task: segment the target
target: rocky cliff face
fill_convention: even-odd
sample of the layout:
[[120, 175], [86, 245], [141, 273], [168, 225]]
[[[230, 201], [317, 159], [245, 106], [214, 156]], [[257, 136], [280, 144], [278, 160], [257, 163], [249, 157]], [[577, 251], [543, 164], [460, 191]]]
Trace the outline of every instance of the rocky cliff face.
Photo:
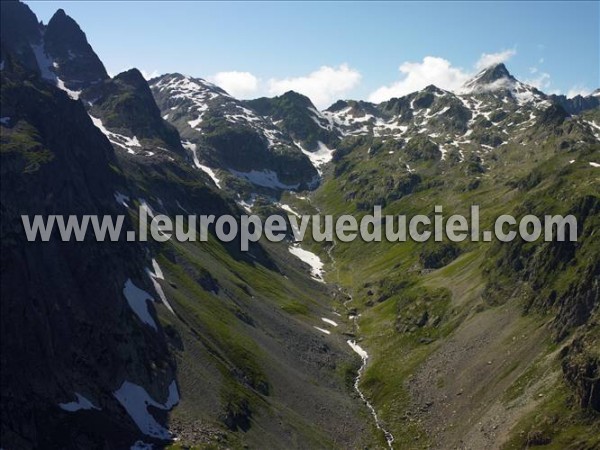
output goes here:
[[[124, 180], [116, 170], [116, 161], [111, 144], [91, 121], [81, 103], [73, 101], [62, 91], [42, 81], [12, 60], [2, 70], [2, 117], [10, 117], [2, 126], [2, 349], [2, 445], [8, 448], [57, 447], [95, 448], [127, 445], [138, 433], [137, 426], [114, 395], [126, 380], [144, 386], [154, 399], [162, 403], [166, 400], [169, 385], [174, 379], [174, 362], [170, 359], [160, 329], [153, 329], [137, 317], [123, 292], [128, 281], [146, 289], [152, 286], [143, 268], [149, 264], [140, 247], [125, 242], [101, 243], [88, 238], [83, 242], [62, 243], [55, 233], [48, 242], [27, 242], [20, 215], [81, 214], [117, 215], [122, 207], [115, 200], [115, 191], [126, 189]], [[148, 306], [150, 315], [155, 314], [152, 306]], [[72, 413], [83, 409], [83, 414]]]
[[[323, 314], [328, 291], [290, 257], [284, 245], [270, 249], [251, 243], [249, 252], [239, 252], [239, 238], [230, 243], [127, 243], [123, 232], [118, 242], [96, 242], [89, 233], [82, 242], [60, 242], [56, 231], [48, 242], [26, 242], [21, 219], [22, 214], [124, 215], [124, 229], [133, 231], [139, 205], [150, 214], [241, 214], [230, 193], [220, 190], [218, 179], [204, 170], [190, 142], [162, 117], [147, 83], [136, 69], [109, 79], [76, 23], [60, 10], [47, 26], [40, 25], [27, 7], [17, 2], [2, 6], [2, 229], [2, 379], [2, 448], [125, 448], [150, 445], [163, 446], [176, 435], [187, 443], [223, 446], [263, 446], [266, 441], [285, 448], [299, 438], [315, 445], [324, 437], [354, 446], [370, 442], [369, 429], [361, 420], [361, 403], [347, 395], [346, 370], [351, 370], [352, 360], [343, 341], [324, 344], [309, 322]], [[255, 166], [242, 162], [241, 170], [271, 170], [282, 180], [300, 185], [317, 172], [298, 148], [270, 148], [263, 131], [243, 124], [230, 134], [253, 135], [264, 165]], [[235, 141], [222, 126], [209, 142], [224, 142], [222, 159], [236, 164]], [[280, 182], [265, 187], [277, 191], [286, 185]], [[350, 436], [344, 431], [348, 426], [357, 431]], [[18, 28], [3, 25], [25, 24]]]
[[174, 125], [188, 144], [204, 164], [212, 169], [220, 169], [231, 175], [248, 181], [255, 186], [277, 190], [305, 188], [318, 182], [318, 174], [308, 158], [294, 143], [290, 136], [280, 130], [269, 117], [263, 117], [247, 107], [245, 103], [234, 99], [221, 89], [202, 79], [197, 79], [177, 74], [168, 74], [149, 81], [153, 94], [164, 118]]
[[44, 50], [52, 60], [52, 67], [57, 77], [64, 81], [66, 88], [77, 91], [109, 78], [104, 66], [88, 42], [86, 36], [75, 21], [65, 14], [64, 10], [59, 9], [53, 16], [43, 31]]
[[267, 117], [290, 136], [294, 142], [298, 143], [310, 152], [316, 152], [323, 144], [330, 148], [336, 148], [339, 141], [340, 133], [316, 108], [312, 103], [309, 98], [295, 92], [291, 91], [278, 97], [270, 98], [261, 98], [245, 102], [248, 106], [262, 116]]
[[148, 84], [141, 74], [137, 69], [131, 69], [112, 78], [96, 83], [85, 90], [82, 99], [88, 106], [90, 115], [101, 121], [103, 126], [116, 136], [123, 136], [130, 139], [119, 143], [119, 138], [113, 138], [117, 145], [124, 149], [142, 153], [147, 152], [155, 153], [160, 152], [174, 153], [185, 159], [191, 159], [182, 146], [179, 134], [175, 128], [163, 119], [150, 91]]
[[[369, 448], [386, 444], [354, 389], [358, 364], [345, 340], [362, 338], [370, 360], [361, 373], [360, 388], [399, 445], [492, 447], [500, 436], [516, 447], [541, 443], [592, 446], [598, 410], [598, 239], [594, 239], [600, 217], [597, 173], [600, 136], [597, 95], [570, 100], [545, 94], [515, 79], [502, 64], [485, 69], [456, 93], [432, 87], [378, 104], [342, 99], [321, 113], [307, 98], [292, 91], [276, 98], [239, 101], [206, 80], [173, 73], [148, 81], [134, 68], [110, 79], [79, 26], [60, 9], [47, 26], [39, 23], [26, 4], [2, 1], [1, 184], [2, 448], [129, 448], [132, 444], [165, 446], [175, 435], [183, 444], [222, 448]], [[580, 228], [578, 242], [495, 243], [363, 244], [310, 248], [335, 268], [336, 277], [352, 295], [322, 283], [296, 255], [318, 256], [289, 243], [252, 243], [248, 252], [239, 251], [239, 241], [218, 243], [210, 226], [208, 242], [96, 242], [89, 236], [81, 242], [26, 242], [21, 214], [124, 214], [125, 229], [133, 229], [141, 207], [151, 215], [271, 213], [286, 211], [362, 214], [381, 204], [388, 213], [430, 214], [434, 203], [461, 214], [473, 202], [492, 213], [575, 214]]]

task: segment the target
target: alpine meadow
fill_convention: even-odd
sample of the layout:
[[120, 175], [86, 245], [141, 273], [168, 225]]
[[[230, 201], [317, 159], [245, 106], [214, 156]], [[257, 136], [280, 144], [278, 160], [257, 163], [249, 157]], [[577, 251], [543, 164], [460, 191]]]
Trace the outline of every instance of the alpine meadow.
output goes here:
[[[586, 33], [596, 53], [584, 55], [596, 85], [570, 94], [540, 58], [534, 67], [512, 71], [520, 53], [542, 51], [511, 35], [511, 23], [504, 24], [506, 34], [480, 37], [497, 53], [483, 53], [471, 70], [432, 56], [400, 65], [400, 81], [379, 80], [372, 76], [381, 61], [393, 58], [378, 48], [396, 33], [416, 33], [426, 18], [413, 13], [445, 7], [439, 3], [371, 2], [384, 23], [405, 7], [397, 31], [364, 19], [356, 11], [369, 11], [370, 3], [73, 2], [61, 9], [51, 2], [1, 0], [1, 449], [509, 449], [600, 450], [600, 7], [598, 2], [474, 2], [449, 4], [464, 9], [489, 10], [489, 27], [503, 20], [491, 10], [525, 7], [547, 11], [538, 24], [516, 17], [513, 25], [543, 28], [551, 9], [562, 5], [578, 11], [595, 32]], [[576, 38], [557, 26], [554, 33], [565, 34], [570, 54], [546, 47], [545, 59], [557, 54], [571, 86], [581, 82]], [[311, 23], [289, 13], [287, 22], [276, 21], [293, 8], [320, 11], [332, 30], [319, 30], [322, 45], [312, 46]], [[237, 33], [233, 25], [224, 26], [216, 39], [210, 22], [224, 17], [252, 28], [260, 13], [265, 35]], [[150, 74], [138, 67], [112, 73], [121, 61], [147, 61], [160, 67], [180, 58], [182, 65]], [[228, 72], [185, 73], [192, 62], [223, 54], [218, 62]], [[249, 66], [243, 55], [261, 38], [273, 49]], [[181, 28], [133, 30], [179, 17]], [[370, 46], [354, 45], [336, 32], [358, 33]], [[337, 61], [327, 61], [332, 46], [349, 48]], [[183, 25], [192, 11], [214, 11], [195, 18], [195, 29]], [[143, 40], [157, 32], [165, 47], [153, 48]], [[478, 39], [447, 21], [466, 42]], [[295, 77], [306, 61], [318, 70]], [[108, 220], [119, 217], [120, 229], [112, 232]], [[46, 24], [41, 20], [49, 7], [54, 13]], [[595, 17], [586, 17], [583, 7], [595, 8]], [[227, 53], [232, 40], [241, 53]]]

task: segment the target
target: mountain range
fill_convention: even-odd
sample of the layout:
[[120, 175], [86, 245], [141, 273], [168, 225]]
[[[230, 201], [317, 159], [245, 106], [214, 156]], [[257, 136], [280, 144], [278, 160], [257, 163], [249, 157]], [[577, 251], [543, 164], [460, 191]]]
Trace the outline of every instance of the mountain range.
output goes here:
[[[77, 23], [60, 9], [45, 26], [23, 2], [1, 2], [0, 68], [1, 82], [1, 445], [2, 449], [241, 448], [598, 448], [600, 444], [600, 241], [595, 237], [600, 221], [600, 91], [572, 98], [547, 94], [516, 79], [502, 63], [483, 69], [455, 93], [434, 86], [377, 104], [343, 99], [320, 112], [307, 96], [291, 91], [277, 97], [239, 100], [205, 79], [170, 72], [147, 81], [135, 67], [111, 78]], [[259, 240], [242, 253], [238, 240], [224, 244], [213, 237], [206, 242], [98, 242], [89, 237], [80, 242], [62, 242], [54, 234], [48, 242], [27, 242], [21, 215], [125, 215], [125, 229], [134, 231], [140, 207], [151, 215], [204, 214], [354, 214], [359, 219], [380, 204], [387, 214], [431, 214], [435, 204], [454, 214], [466, 213], [472, 204], [481, 205], [483, 227], [499, 214], [572, 214], [578, 219], [578, 242], [526, 242], [330, 243]]]

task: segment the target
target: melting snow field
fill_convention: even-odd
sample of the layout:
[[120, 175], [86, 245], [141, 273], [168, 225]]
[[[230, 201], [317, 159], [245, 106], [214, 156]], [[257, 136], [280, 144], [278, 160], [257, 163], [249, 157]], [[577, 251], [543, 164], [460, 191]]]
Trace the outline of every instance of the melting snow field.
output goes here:
[[288, 247], [289, 252], [307, 264], [311, 267], [311, 272], [312, 278], [320, 282], [324, 282], [323, 277], [323, 263], [319, 257], [315, 254], [309, 251], [303, 249], [297, 244]]
[[314, 326], [314, 328], [323, 333], [329, 335], [331, 334], [330, 331], [327, 330], [316, 326]]
[[589, 165], [596, 168], [600, 168], [600, 164], [598, 163], [593, 162], [589, 162]]
[[[250, 198], [248, 200], [240, 199], [235, 202], [241, 207], [248, 213], [252, 213], [252, 208], [253, 208], [256, 201], [256, 196], [255, 194], [251, 194]], [[239, 198], [239, 193], [238, 196]]]
[[208, 174], [218, 188], [221, 189], [220, 181], [217, 177], [213, 169], [212, 169], [207, 166], [201, 164], [197, 156], [197, 145], [188, 141], [182, 141], [182, 146], [188, 150], [192, 152], [193, 160], [195, 166], [203, 171]]
[[71, 402], [65, 403], [60, 403], [59, 407], [65, 411], [74, 412], [81, 410], [87, 410], [94, 409], [99, 410], [99, 408], [95, 406], [92, 402], [80, 394], [75, 392], [76, 400]]
[[217, 188], [221, 189], [220, 180], [212, 169], [207, 166], [199, 164], [197, 164], [198, 169], [199, 168], [207, 174], [213, 181], [217, 187]]
[[339, 326], [338, 325], [336, 322], [330, 319], [326, 318], [321, 318], [323, 322], [327, 323], [335, 327]]
[[133, 149], [141, 146], [136, 136], [132, 138], [109, 131], [103, 124], [102, 120], [94, 117], [90, 115], [93, 123], [109, 140], [113, 144], [119, 146], [127, 151], [131, 154], [137, 154]]
[[43, 78], [54, 83], [59, 88], [67, 93], [72, 100], [77, 100], [82, 92], [80, 91], [74, 91], [67, 88], [64, 83], [50, 68], [59, 66], [51, 60], [53, 59], [47, 55], [44, 49], [44, 41], [35, 45], [31, 45], [36, 61], [42, 77]]
[[148, 268], [146, 270], [154, 286], [156, 291], [162, 302], [169, 311], [174, 315], [175, 315], [174, 311], [167, 299], [162, 288], [160, 284], [157, 280], [165, 280], [161, 269], [155, 259], [152, 260], [153, 271]]
[[129, 197], [117, 191], [114, 194], [115, 199], [117, 203], [127, 208], [129, 208], [128, 204], [125, 202], [129, 201]]
[[228, 170], [236, 177], [245, 179], [255, 185], [269, 188], [273, 188], [291, 190], [298, 188], [299, 184], [291, 185], [287, 185], [279, 181], [277, 173], [270, 170], [265, 170], [261, 171], [253, 170], [246, 172], [237, 171], [233, 169]]
[[299, 142], [295, 142], [295, 145], [300, 148], [303, 153], [307, 156], [313, 165], [317, 170], [320, 175], [321, 171], [320, 168], [324, 165], [332, 160], [333, 158], [334, 149], [330, 149], [322, 142], [318, 141], [318, 149], [313, 152], [306, 150]]
[[148, 436], [164, 439], [170, 439], [172, 436], [168, 430], [158, 423], [148, 410], [148, 406], [152, 406], [162, 410], [171, 410], [179, 401], [179, 395], [176, 383], [173, 380], [169, 387], [169, 393], [167, 401], [164, 405], [157, 402], [153, 399], [143, 387], [128, 381], [124, 381], [121, 387], [113, 394], [125, 409], [142, 433]]
[[285, 204], [277, 203], [276, 205], [283, 210], [296, 216], [297, 217], [301, 217], [301, 215], [290, 207], [289, 205]]
[[368, 353], [358, 345], [355, 341], [349, 340], [347, 342], [354, 352], [356, 352], [365, 362], [368, 358]]
[[157, 326], [148, 309], [148, 300], [153, 302], [154, 300], [150, 294], [136, 286], [129, 278], [125, 284], [123, 291], [124, 296], [125, 296], [130, 307], [139, 318], [143, 322], [157, 330]]

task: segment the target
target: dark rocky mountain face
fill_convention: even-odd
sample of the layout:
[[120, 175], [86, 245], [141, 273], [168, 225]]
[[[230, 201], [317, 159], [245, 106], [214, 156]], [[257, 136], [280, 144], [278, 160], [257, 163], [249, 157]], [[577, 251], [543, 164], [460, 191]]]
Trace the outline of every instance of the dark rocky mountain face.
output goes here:
[[37, 22], [37, 18], [26, 5], [16, 1], [2, 2], [2, 51], [12, 54], [25, 68], [38, 71], [42, 77], [68, 92], [72, 98], [77, 98], [82, 89], [109, 78], [102, 63], [89, 44], [86, 37], [74, 20], [67, 16], [63, 10], [58, 10], [52, 18], [47, 26]]
[[45, 51], [53, 61], [54, 71], [59, 78], [64, 81], [66, 87], [71, 90], [78, 91], [95, 83], [108, 79], [108, 75], [102, 63], [89, 44], [85, 35], [76, 22], [60, 8], [53, 16], [46, 27], [43, 35]]
[[[87, 86], [69, 84], [66, 75], [78, 72], [54, 72], [55, 55], [40, 51], [44, 43], [23, 41], [33, 54], [36, 64], [25, 68], [27, 54], [5, 45], [3, 36], [2, 71], [2, 448], [128, 448], [134, 444], [164, 446], [172, 437], [167, 428], [189, 442], [230, 447], [263, 446], [266, 441], [283, 449], [298, 439], [316, 446], [326, 435], [350, 447], [367, 445], [371, 440], [368, 426], [362, 422], [362, 404], [348, 395], [345, 375], [338, 370], [355, 364], [343, 341], [325, 344], [309, 323], [324, 313], [328, 293], [287, 250], [286, 244], [269, 248], [253, 243], [248, 253], [239, 252], [239, 241], [184, 244], [175, 242], [143, 245], [130, 242], [96, 242], [88, 235], [83, 242], [61, 243], [54, 234], [49, 242], [26, 243], [20, 219], [21, 214], [125, 214], [125, 229], [132, 229], [141, 205], [151, 214], [240, 214], [240, 210], [227, 192], [220, 192], [205, 172], [192, 163], [183, 151], [178, 131], [162, 119], [146, 83], [136, 69], [99, 82], [90, 70]], [[302, 180], [317, 171], [297, 148], [266, 151], [263, 162], [286, 179]], [[54, 52], [73, 56], [73, 68], [82, 58], [82, 69], [90, 62], [77, 43], [58, 35], [53, 42]], [[57, 15], [57, 23], [64, 21], [75, 41], [82, 37], [70, 19]], [[221, 129], [212, 139], [224, 139], [236, 151]], [[179, 413], [168, 412], [178, 403]]]
[[563, 95], [550, 95], [549, 97], [554, 103], [558, 103], [560, 105], [570, 114], [579, 114], [585, 111], [594, 109], [600, 107], [600, 94], [596, 91], [589, 96], [585, 96], [578, 95], [572, 98], [568, 98]]
[[24, 67], [34, 71], [38, 70], [37, 61], [31, 46], [39, 43], [41, 38], [41, 27], [34, 13], [30, 10], [28, 6], [18, 1], [8, 1], [0, 3], [0, 36], [2, 43], [2, 61], [6, 57], [5, 55], [9, 52], [18, 57]]
[[[175, 153], [186, 159], [186, 154], [176, 129], [162, 118], [160, 112], [154, 100], [148, 84], [141, 74], [137, 69], [132, 69], [114, 77], [95, 84], [86, 89], [81, 98], [88, 106], [90, 115], [100, 120], [105, 127], [118, 135], [130, 137], [130, 142], [119, 142], [118, 138], [114, 138], [117, 145], [134, 152], [143, 152], [145, 148], [150, 152], [165, 151]], [[134, 145], [133, 137], [138, 141], [139, 145]]]
[[483, 70], [465, 84], [468, 87], [484, 87], [499, 81], [504, 82], [509, 81], [513, 83], [517, 81], [509, 72], [505, 65], [502, 62], [491, 66]]
[[273, 189], [297, 189], [316, 184], [318, 177], [317, 172], [306, 155], [295, 145], [293, 139], [286, 133], [276, 126], [271, 118], [258, 114], [245, 103], [235, 99], [219, 88], [203, 80], [184, 76], [179, 74], [170, 74], [151, 80], [150, 85], [154, 96], [164, 118], [175, 126], [188, 146], [209, 168], [224, 170], [224, 175], [232, 174], [238, 178], [245, 179], [255, 186]]
[[[10, 119], [2, 124], [2, 198], [2, 257], [1, 261], [2, 317], [2, 446], [8, 448], [80, 448], [121, 447], [133, 441], [138, 432], [136, 425], [113, 395], [126, 379], [142, 386], [161, 403], [166, 400], [168, 386], [174, 379], [175, 366], [167, 351], [161, 330], [152, 329], [135, 315], [123, 294], [128, 280], [145, 289], [152, 285], [143, 269], [148, 263], [140, 246], [125, 242], [103, 243], [88, 239], [83, 242], [63, 242], [54, 234], [48, 242], [26, 242], [20, 215], [78, 214], [118, 214], [122, 208], [115, 200], [115, 192], [126, 190], [125, 181], [115, 170], [116, 161], [112, 146], [91, 121], [81, 103], [72, 101], [65, 93], [39, 79], [12, 62], [2, 69], [1, 115]], [[80, 395], [94, 405], [78, 415], [69, 412], [59, 404], [75, 404]]]
[[[320, 113], [305, 96], [292, 92], [277, 97], [242, 102], [202, 79], [171, 73], [146, 82], [136, 68], [110, 78], [77, 24], [60, 10], [45, 27], [24, 4], [2, 1], [1, 184], [2, 448], [121, 448], [168, 445], [174, 433], [183, 446], [229, 448], [374, 448], [386, 444], [354, 388], [359, 363], [345, 341], [358, 338], [370, 356], [360, 386], [398, 445], [492, 447], [496, 433], [509, 436], [517, 449], [538, 441], [584, 447], [594, 442], [598, 407], [598, 245], [594, 233], [599, 224], [597, 169], [600, 135], [597, 95], [569, 100], [547, 95], [515, 79], [502, 64], [485, 69], [456, 94], [433, 86], [380, 104], [342, 99]], [[125, 214], [126, 229], [133, 229], [141, 206], [151, 214], [241, 214], [243, 208], [261, 216], [286, 211], [363, 214], [379, 203], [389, 212], [431, 213], [431, 204], [458, 212], [474, 202], [486, 210], [517, 215], [552, 212], [576, 215], [582, 231], [578, 242], [488, 244], [468, 243], [425, 246], [355, 243], [327, 248], [311, 247], [325, 263], [336, 267], [337, 287], [314, 280], [289, 243], [252, 243], [249, 253], [239, 251], [239, 240], [220, 244], [209, 227], [209, 242], [96, 242], [88, 237], [82, 242], [25, 242], [21, 214]], [[133, 293], [144, 297], [140, 308]], [[532, 406], [536, 417], [525, 415]]]
[[339, 133], [315, 107], [309, 98], [297, 93], [290, 91], [278, 97], [270, 98], [261, 98], [245, 102], [248, 106], [262, 116], [268, 117], [290, 136], [294, 142], [298, 142], [309, 151], [318, 151], [320, 142], [331, 148], [335, 148], [339, 140]]

